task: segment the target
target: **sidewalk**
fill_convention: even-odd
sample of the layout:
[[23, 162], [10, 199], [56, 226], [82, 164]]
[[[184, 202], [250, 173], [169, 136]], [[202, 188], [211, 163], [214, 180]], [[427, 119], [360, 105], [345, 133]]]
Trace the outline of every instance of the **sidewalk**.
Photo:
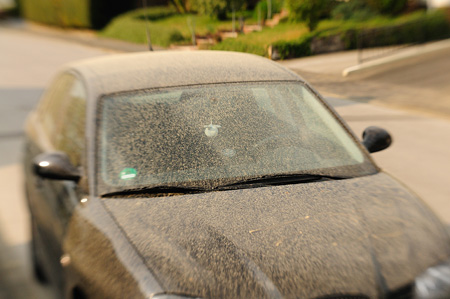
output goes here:
[[[450, 39], [426, 44], [414, 46], [400, 50], [391, 56], [376, 60], [357, 66], [357, 51], [340, 52], [278, 62], [291, 69], [307, 80], [324, 95], [340, 98], [344, 98], [359, 102], [381, 105], [421, 114], [450, 120], [450, 86], [449, 82], [450, 64]], [[341, 74], [346, 70], [349, 74], [346, 78]]]
[[411, 59], [426, 55], [433, 55], [437, 52], [450, 49], [450, 39], [412, 46], [398, 50], [390, 55], [360, 64], [358, 64], [358, 50], [356, 50], [318, 55], [302, 58], [292, 59], [279, 62], [280, 64], [292, 69], [300, 69], [309, 72], [320, 73], [334, 75], [341, 75], [345, 77], [350, 76], [359, 76], [373, 74], [374, 72], [383, 71], [387, 68], [409, 63]]

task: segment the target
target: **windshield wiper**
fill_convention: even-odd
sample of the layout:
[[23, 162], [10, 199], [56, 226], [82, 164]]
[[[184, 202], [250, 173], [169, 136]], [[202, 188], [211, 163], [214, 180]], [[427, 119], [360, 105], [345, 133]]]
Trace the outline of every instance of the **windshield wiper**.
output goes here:
[[290, 174], [285, 174], [267, 175], [252, 177], [236, 181], [232, 183], [219, 186], [216, 187], [216, 189], [226, 189], [234, 187], [244, 186], [249, 185], [254, 185], [254, 187], [290, 184], [311, 182], [315, 181], [328, 180], [339, 180], [349, 178], [347, 177], [316, 174], [292, 173]]
[[251, 188], [269, 186], [302, 183], [325, 180], [339, 180], [348, 178], [348, 177], [324, 175], [320, 174], [289, 173], [287, 174], [266, 175], [251, 177], [235, 181], [232, 183], [206, 188], [191, 186], [176, 186], [164, 185], [149, 187], [126, 189], [118, 191], [102, 194], [101, 197], [122, 196], [126, 196], [144, 194], [187, 194], [209, 192], [221, 190], [229, 190], [243, 188]]
[[179, 194], [188, 194], [192, 193], [209, 192], [214, 190], [210, 189], [198, 187], [191, 187], [163, 185], [158, 186], [148, 187], [128, 189], [102, 194], [101, 197], [122, 196], [138, 194], [172, 194], [170, 193]]

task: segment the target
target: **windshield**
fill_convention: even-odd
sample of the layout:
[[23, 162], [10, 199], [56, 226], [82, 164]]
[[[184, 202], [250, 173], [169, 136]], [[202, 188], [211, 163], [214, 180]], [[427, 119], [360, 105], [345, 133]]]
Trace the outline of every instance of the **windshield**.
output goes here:
[[278, 82], [274, 83], [256, 83], [209, 85], [138, 91], [104, 96], [100, 102], [98, 152], [99, 194], [125, 189], [162, 185], [181, 186], [215, 186], [254, 177], [294, 173], [306, 173], [336, 175], [348, 177], [366, 175], [376, 171], [350, 135], [308, 88], [297, 82]]

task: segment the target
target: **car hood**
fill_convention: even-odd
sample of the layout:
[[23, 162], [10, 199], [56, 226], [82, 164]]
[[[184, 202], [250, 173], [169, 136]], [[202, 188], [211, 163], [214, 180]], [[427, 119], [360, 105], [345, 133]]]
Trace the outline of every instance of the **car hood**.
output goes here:
[[363, 295], [375, 298], [411, 283], [423, 270], [448, 258], [450, 252], [448, 235], [442, 225], [417, 197], [396, 181], [384, 173], [370, 176], [336, 181], [331, 181], [164, 197], [142, 198], [110, 198], [103, 201], [106, 209], [110, 212], [164, 289], [169, 293], [206, 297], [270, 298], [279, 297], [314, 298], [333, 295]]

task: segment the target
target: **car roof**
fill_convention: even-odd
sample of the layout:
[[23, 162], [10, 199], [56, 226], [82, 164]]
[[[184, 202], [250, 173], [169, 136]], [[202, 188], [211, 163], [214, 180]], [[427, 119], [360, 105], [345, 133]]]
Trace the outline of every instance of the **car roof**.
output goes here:
[[270, 60], [254, 55], [234, 52], [214, 51], [159, 51], [155, 52], [148, 52], [111, 55], [86, 60], [68, 65], [69, 69], [77, 72], [82, 76], [92, 95], [96, 98], [100, 95], [132, 90], [202, 84], [269, 81], [303, 81], [299, 76]]

